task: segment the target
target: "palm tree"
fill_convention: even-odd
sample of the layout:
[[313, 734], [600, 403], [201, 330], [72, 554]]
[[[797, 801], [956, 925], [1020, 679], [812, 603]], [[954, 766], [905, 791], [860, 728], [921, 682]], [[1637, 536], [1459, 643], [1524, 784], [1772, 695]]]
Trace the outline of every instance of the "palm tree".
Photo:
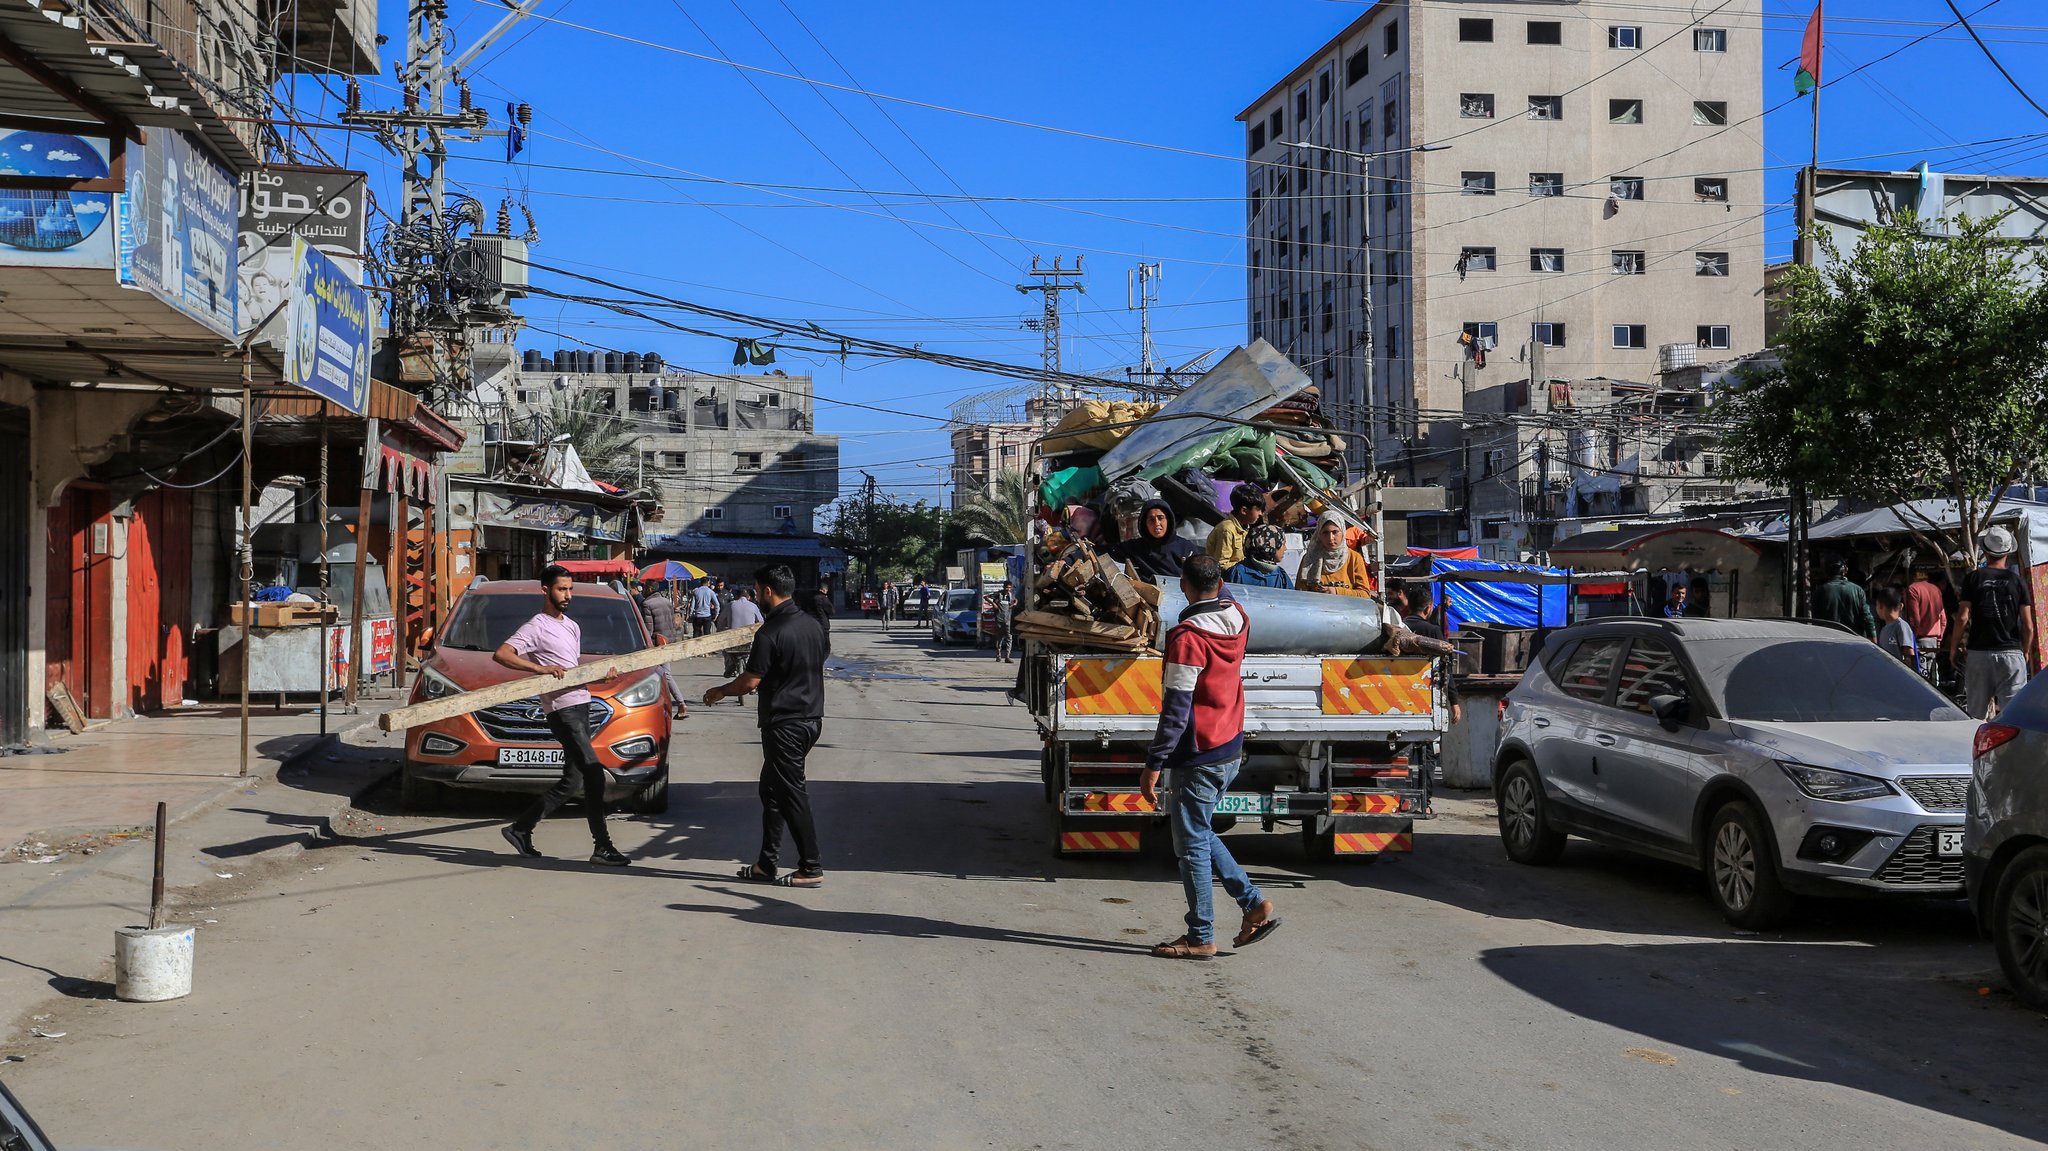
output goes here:
[[967, 538], [994, 544], [1024, 543], [1028, 538], [1036, 487], [1027, 473], [1020, 471], [997, 472], [986, 490], [977, 492], [962, 502], [952, 515], [952, 522]]
[[638, 443], [640, 433], [601, 403], [603, 393], [592, 390], [556, 395], [552, 401], [550, 421], [553, 437], [565, 436], [592, 477], [629, 491], [644, 487], [654, 491], [658, 500], [658, 485], [640, 476]]

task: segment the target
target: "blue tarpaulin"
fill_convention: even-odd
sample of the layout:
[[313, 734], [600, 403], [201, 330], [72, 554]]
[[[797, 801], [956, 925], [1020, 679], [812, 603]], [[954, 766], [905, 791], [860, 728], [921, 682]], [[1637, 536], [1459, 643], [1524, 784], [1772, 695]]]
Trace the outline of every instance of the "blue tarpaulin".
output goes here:
[[[1568, 622], [1569, 572], [1559, 569], [1517, 564], [1432, 558], [1430, 562], [1433, 595], [1443, 606], [1447, 630], [1456, 631], [1474, 623], [1519, 628], [1562, 627]], [[1516, 573], [1528, 576], [1527, 582], [1516, 579]]]

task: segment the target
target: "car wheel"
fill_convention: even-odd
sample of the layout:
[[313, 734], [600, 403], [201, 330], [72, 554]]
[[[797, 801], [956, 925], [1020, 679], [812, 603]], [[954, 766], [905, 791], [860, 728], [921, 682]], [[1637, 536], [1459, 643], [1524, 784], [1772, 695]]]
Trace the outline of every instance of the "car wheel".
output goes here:
[[1775, 855], [1762, 819], [1748, 802], [1738, 800], [1722, 806], [1709, 821], [1706, 864], [1710, 896], [1729, 924], [1750, 930], [1769, 928], [1784, 920], [1792, 904], [1778, 873]]
[[440, 785], [420, 777], [408, 765], [401, 768], [399, 775], [401, 810], [408, 812], [418, 812], [435, 805], [445, 799], [445, 791]]
[[1999, 962], [2014, 996], [2032, 1009], [2048, 1011], [2048, 847], [2036, 846], [2020, 854], [2006, 869], [1999, 882], [1993, 905], [1992, 929]]
[[1549, 825], [1540, 777], [1533, 764], [1525, 759], [1511, 763], [1501, 777], [1497, 794], [1499, 831], [1506, 854], [1514, 862], [1530, 865], [1552, 864], [1561, 856], [1567, 836]]
[[641, 814], [663, 814], [669, 810], [669, 781], [665, 772], [661, 777], [642, 788], [634, 796], [634, 810]]

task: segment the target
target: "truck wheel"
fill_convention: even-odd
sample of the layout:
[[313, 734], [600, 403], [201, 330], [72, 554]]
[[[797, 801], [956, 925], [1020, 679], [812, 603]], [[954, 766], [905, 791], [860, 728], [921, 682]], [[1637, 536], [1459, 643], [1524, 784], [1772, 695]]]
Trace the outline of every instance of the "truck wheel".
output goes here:
[[1499, 833], [1507, 856], [1514, 862], [1531, 865], [1545, 865], [1556, 862], [1564, 848], [1566, 835], [1550, 827], [1541, 782], [1534, 766], [1528, 760], [1518, 760], [1511, 763], [1500, 778], [1497, 796]]
[[1722, 806], [1709, 821], [1705, 861], [1710, 897], [1728, 923], [1742, 929], [1757, 930], [1772, 927], [1783, 921], [1791, 909], [1791, 897], [1783, 887], [1766, 825], [1749, 802], [1738, 800]]
[[1991, 928], [2000, 965], [2015, 997], [2032, 1009], [2048, 1011], [2048, 847], [2038, 846], [2028, 849], [2015, 858], [2000, 878], [1992, 905]]
[[1304, 853], [1311, 862], [1323, 863], [1334, 862], [1336, 858], [1334, 830], [1318, 832], [1317, 821], [1313, 816], [1303, 820], [1301, 827], [1301, 836]]
[[1041, 775], [1044, 799], [1048, 805], [1055, 804], [1061, 789], [1057, 745], [1048, 740], [1041, 750]]

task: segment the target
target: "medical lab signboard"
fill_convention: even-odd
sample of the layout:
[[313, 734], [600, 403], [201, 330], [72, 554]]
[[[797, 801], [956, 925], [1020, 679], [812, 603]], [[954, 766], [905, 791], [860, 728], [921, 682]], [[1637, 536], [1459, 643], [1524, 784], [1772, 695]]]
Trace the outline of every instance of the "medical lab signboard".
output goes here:
[[357, 414], [367, 414], [369, 394], [370, 326], [368, 293], [332, 259], [296, 235], [291, 240], [292, 287], [287, 305], [284, 344], [285, 382], [319, 395]]
[[356, 283], [361, 281], [367, 175], [359, 171], [292, 166], [273, 166], [243, 174], [239, 191], [237, 240], [241, 322], [245, 332], [269, 319], [260, 338], [282, 344], [283, 312], [293, 281], [292, 238], [303, 239], [334, 259]]
[[226, 339], [238, 335], [238, 273], [235, 262], [237, 190], [234, 174], [180, 132], [153, 128], [147, 144], [127, 143], [127, 191], [120, 199], [119, 272], [122, 283], [146, 290]]

